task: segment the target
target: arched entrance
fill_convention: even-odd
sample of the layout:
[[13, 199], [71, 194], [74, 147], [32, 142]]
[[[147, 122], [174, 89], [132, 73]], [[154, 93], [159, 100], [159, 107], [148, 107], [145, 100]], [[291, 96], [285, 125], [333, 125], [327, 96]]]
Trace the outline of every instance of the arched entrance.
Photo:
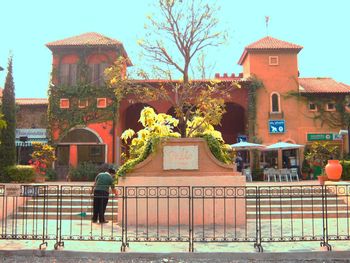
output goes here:
[[234, 103], [228, 102], [230, 103], [225, 103], [225, 107], [226, 111], [224, 115], [222, 116], [221, 125], [214, 126], [216, 127], [214, 128], [221, 132], [224, 140], [227, 144], [232, 144], [237, 142], [237, 136], [245, 134], [246, 121], [245, 114], [245, 110], [241, 105]]
[[87, 162], [91, 162], [98, 165], [102, 164], [107, 162], [106, 154], [107, 150], [105, 145], [99, 135], [94, 131], [88, 128], [79, 128], [69, 131], [67, 135], [63, 137], [59, 144], [57, 145], [56, 152], [57, 159], [55, 164], [59, 180], [64, 180], [68, 172], [70, 166], [76, 166], [81, 163]]
[[131, 129], [135, 131], [136, 132], [142, 129], [144, 129], [143, 128], [142, 124], [137, 120], [139, 120], [141, 111], [146, 107], [153, 107], [147, 104], [141, 103], [131, 104], [126, 110], [125, 115], [125, 129], [123, 130], [130, 129]]

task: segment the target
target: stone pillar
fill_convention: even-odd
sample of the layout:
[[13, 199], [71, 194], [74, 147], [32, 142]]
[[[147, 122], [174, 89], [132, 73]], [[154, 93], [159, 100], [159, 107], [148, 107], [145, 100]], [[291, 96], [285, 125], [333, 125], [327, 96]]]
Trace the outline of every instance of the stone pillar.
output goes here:
[[78, 154], [77, 145], [75, 144], [71, 144], [69, 150], [69, 165], [73, 167], [76, 167], [78, 163]]

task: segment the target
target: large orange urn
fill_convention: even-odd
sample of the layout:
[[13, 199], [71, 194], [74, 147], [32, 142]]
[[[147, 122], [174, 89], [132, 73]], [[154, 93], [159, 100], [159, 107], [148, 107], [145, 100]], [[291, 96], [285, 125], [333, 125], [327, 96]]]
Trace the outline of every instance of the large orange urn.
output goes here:
[[327, 175], [328, 179], [328, 180], [335, 181], [339, 181], [341, 177], [342, 171], [342, 166], [339, 161], [340, 160], [328, 160], [328, 164], [325, 167], [325, 171]]

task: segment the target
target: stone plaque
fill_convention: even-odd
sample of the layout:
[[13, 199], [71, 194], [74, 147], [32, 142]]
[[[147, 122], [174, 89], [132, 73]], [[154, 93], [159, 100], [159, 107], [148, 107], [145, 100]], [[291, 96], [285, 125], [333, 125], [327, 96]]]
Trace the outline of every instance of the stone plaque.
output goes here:
[[198, 164], [198, 146], [164, 146], [163, 151], [163, 169], [166, 170], [197, 170], [199, 169]]
[[12, 197], [16, 197], [20, 196], [21, 190], [21, 189], [20, 185], [14, 184], [7, 184], [9, 185], [5, 185], [5, 196]]

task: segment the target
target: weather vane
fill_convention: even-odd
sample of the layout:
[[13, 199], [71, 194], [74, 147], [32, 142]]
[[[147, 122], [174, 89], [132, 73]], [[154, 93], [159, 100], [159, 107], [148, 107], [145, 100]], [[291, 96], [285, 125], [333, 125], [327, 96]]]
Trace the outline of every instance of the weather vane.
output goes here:
[[266, 29], [266, 33], [268, 36], [268, 29], [269, 21], [270, 17], [269, 16], [265, 16]]

